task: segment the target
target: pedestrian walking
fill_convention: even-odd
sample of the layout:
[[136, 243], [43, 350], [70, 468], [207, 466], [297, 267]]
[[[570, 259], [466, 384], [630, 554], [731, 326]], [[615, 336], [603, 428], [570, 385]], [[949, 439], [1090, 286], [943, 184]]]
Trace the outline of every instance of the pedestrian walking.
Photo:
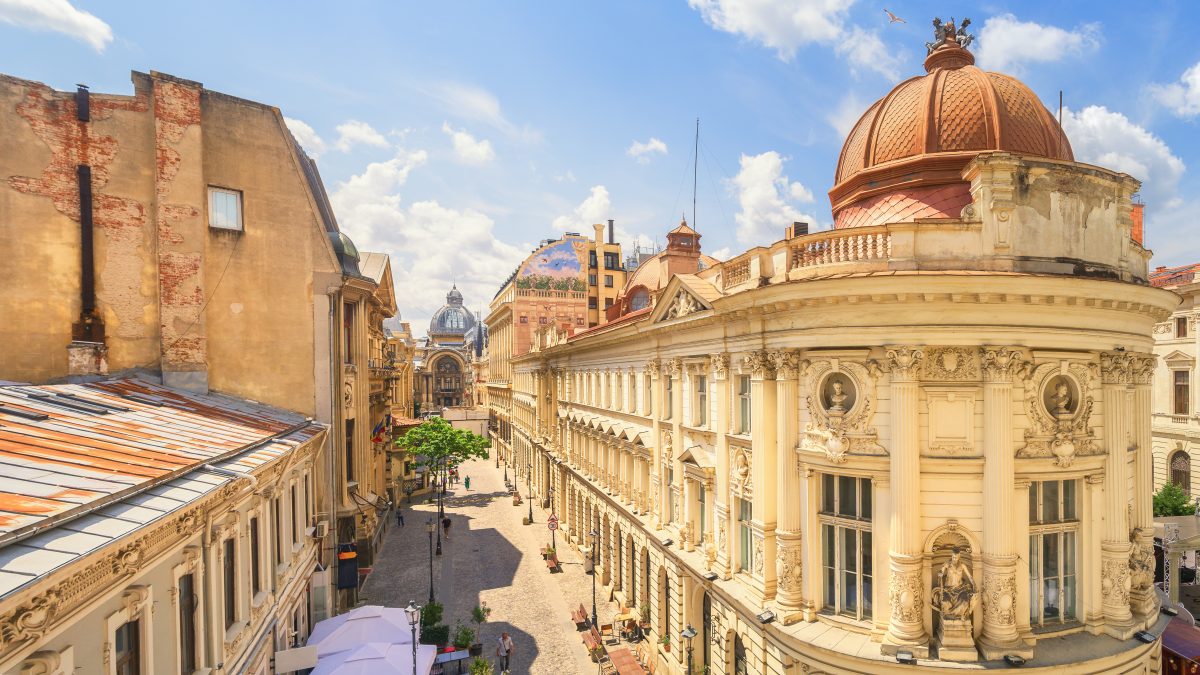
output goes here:
[[471, 480], [469, 476], [468, 476], [464, 478], [464, 485], [466, 490], [470, 490], [470, 484]]
[[501, 670], [508, 671], [510, 667], [510, 657], [515, 650], [515, 646], [511, 638], [507, 632], [502, 632], [501, 636], [498, 640], [498, 645], [496, 651], [496, 656], [499, 657]]
[[442, 522], [444, 533], [444, 537], [448, 542], [449, 536], [449, 532], [451, 524], [451, 520], [449, 516], [443, 518]]
[[399, 526], [403, 527], [405, 523], [404, 521], [404, 517], [403, 513], [401, 509], [397, 508], [396, 512], [398, 524]]

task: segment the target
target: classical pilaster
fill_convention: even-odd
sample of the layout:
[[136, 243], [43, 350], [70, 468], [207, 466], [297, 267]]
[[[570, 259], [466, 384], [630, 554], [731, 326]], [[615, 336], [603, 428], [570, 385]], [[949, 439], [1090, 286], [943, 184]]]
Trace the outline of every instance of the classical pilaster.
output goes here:
[[[684, 515], [681, 508], [680, 499], [684, 478], [681, 463], [679, 457], [683, 449], [682, 444], [683, 439], [682, 426], [684, 418], [683, 403], [684, 397], [683, 365], [681, 358], [672, 358], [665, 364], [672, 382], [671, 395], [671, 415], [669, 420], [672, 437], [676, 444], [669, 459], [675, 482], [668, 486], [664, 484], [664, 497], [668, 500], [674, 500], [675, 507], [671, 524], [677, 529], [681, 526]], [[665, 512], [671, 513], [669, 509]]]
[[1016, 349], [1005, 347], [984, 347], [981, 351], [983, 374], [983, 442], [984, 464], [983, 497], [983, 582], [982, 586], [983, 626], [978, 644], [985, 660], [997, 660], [1011, 653], [1032, 659], [1032, 647], [1019, 637], [1016, 619], [1016, 569], [1018, 558], [1017, 540], [1014, 535], [1016, 514], [1013, 486], [1015, 482], [1012, 407], [1012, 382], [1014, 374], [1023, 364], [1021, 353]]
[[647, 411], [651, 420], [651, 427], [653, 443], [650, 449], [650, 472], [647, 499], [651, 516], [651, 526], [656, 530], [662, 529], [662, 504], [660, 498], [659, 481], [664, 472], [661, 462], [661, 453], [662, 425], [660, 419], [663, 411], [662, 384], [660, 375], [662, 363], [657, 359], [651, 359], [646, 365], [644, 376], [651, 378], [650, 399], [647, 403]]
[[889, 604], [891, 611], [887, 634], [884, 639], [883, 653], [894, 654], [900, 646], [909, 649], [918, 657], [928, 657], [928, 638], [924, 626], [924, 587], [921, 571], [922, 562], [920, 517], [920, 450], [919, 446], [918, 375], [925, 351], [916, 347], [895, 347], [887, 350], [887, 364], [890, 370], [891, 428], [890, 469], [891, 499]]
[[774, 365], [769, 352], [762, 350], [747, 354], [744, 365], [751, 373], [751, 427], [752, 461], [751, 472], [754, 488], [752, 498], [753, 518], [751, 523], [752, 537], [752, 574], [762, 580], [762, 599], [767, 600], [774, 596], [776, 584], [776, 546], [775, 535], [777, 503], [775, 479], [778, 469], [776, 446], [776, 387]]
[[1134, 473], [1134, 497], [1130, 538], [1131, 544], [1130, 564], [1131, 582], [1130, 602], [1132, 615], [1143, 621], [1150, 620], [1158, 615], [1158, 601], [1153, 587], [1154, 575], [1152, 489], [1153, 478], [1151, 389], [1157, 356], [1150, 354], [1134, 354], [1131, 369], [1131, 376], [1133, 387], [1133, 416], [1132, 433], [1135, 450]]
[[1136, 629], [1132, 616], [1129, 599], [1130, 584], [1129, 563], [1130, 552], [1128, 512], [1129, 501], [1127, 468], [1128, 450], [1131, 444], [1132, 391], [1129, 386], [1132, 375], [1133, 355], [1122, 352], [1101, 353], [1101, 375], [1103, 383], [1104, 413], [1104, 441], [1107, 448], [1104, 467], [1104, 488], [1105, 510], [1101, 565], [1102, 606], [1106, 632], [1119, 639], [1128, 639]]
[[776, 539], [777, 604], [785, 624], [794, 623], [802, 618], [801, 610], [803, 602], [803, 562], [800, 495], [801, 481], [795, 449], [798, 441], [799, 380], [800, 360], [796, 352], [781, 350], [770, 354], [776, 374], [776, 481], [778, 496]]
[[729, 374], [730, 358], [727, 353], [715, 354], [712, 359], [713, 377], [713, 394], [716, 398], [716, 418], [714, 428], [716, 432], [716, 465], [714, 507], [714, 531], [716, 535], [716, 560], [715, 571], [723, 578], [729, 578], [729, 561], [731, 556], [730, 541], [728, 534], [728, 512], [730, 480], [729, 450], [727, 440], [729, 429], [730, 403], [730, 381]]

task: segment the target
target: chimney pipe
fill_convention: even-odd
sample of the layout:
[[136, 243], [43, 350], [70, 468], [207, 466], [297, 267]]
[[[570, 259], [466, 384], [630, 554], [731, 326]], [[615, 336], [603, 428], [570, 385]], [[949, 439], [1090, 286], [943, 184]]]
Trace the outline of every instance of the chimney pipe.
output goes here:
[[608, 219], [608, 223], [609, 239], [608, 244], [614, 244], [615, 242], [614, 219]]

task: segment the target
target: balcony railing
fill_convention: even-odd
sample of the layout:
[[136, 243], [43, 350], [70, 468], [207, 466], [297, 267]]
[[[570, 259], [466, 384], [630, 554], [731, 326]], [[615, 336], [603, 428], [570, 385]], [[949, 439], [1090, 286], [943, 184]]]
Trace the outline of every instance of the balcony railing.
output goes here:
[[881, 226], [877, 228], [864, 228], [847, 231], [831, 231], [818, 238], [812, 238], [790, 246], [790, 269], [795, 269], [836, 263], [887, 260], [891, 255], [891, 232]]

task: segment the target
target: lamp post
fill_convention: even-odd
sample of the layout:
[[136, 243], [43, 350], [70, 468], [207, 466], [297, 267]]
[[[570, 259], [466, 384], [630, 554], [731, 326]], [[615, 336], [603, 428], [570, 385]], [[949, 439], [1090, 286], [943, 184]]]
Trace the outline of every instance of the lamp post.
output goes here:
[[531, 465], [527, 465], [527, 489], [529, 497], [529, 512], [528, 516], [530, 525], [533, 523], [532, 503], [533, 499], [532, 490], [532, 469]]
[[689, 624], [681, 633], [681, 637], [686, 641], [687, 659], [687, 675], [691, 675], [692, 671], [692, 659], [693, 651], [692, 640], [697, 634], [696, 630]]
[[[555, 489], [552, 484], [548, 489], [548, 496], [550, 500], [551, 512], [551, 518], [555, 517], [554, 500]], [[550, 529], [551, 537], [551, 549], [556, 549], [555, 540], [555, 529]]]
[[413, 673], [417, 672], [417, 626], [420, 619], [422, 608], [416, 605], [414, 601], [410, 600], [404, 610], [410, 622], [410, 626], [412, 635]]
[[433, 541], [434, 531], [437, 527], [431, 518], [427, 518], [426, 527], [429, 537], [429, 546], [430, 550], [429, 563], [430, 578], [429, 593], [429, 603], [435, 602], [434, 590], [433, 571], [433, 554], [434, 556]]
[[509, 482], [507, 471], [508, 460], [505, 457], [504, 466], [504, 474], [503, 478], [506, 486], [510, 483]]
[[597, 627], [596, 593], [596, 571], [597, 558], [596, 554], [598, 545], [599, 536], [600, 532], [594, 529], [588, 533], [592, 543], [591, 552], [593, 588], [592, 589], [592, 626]]

